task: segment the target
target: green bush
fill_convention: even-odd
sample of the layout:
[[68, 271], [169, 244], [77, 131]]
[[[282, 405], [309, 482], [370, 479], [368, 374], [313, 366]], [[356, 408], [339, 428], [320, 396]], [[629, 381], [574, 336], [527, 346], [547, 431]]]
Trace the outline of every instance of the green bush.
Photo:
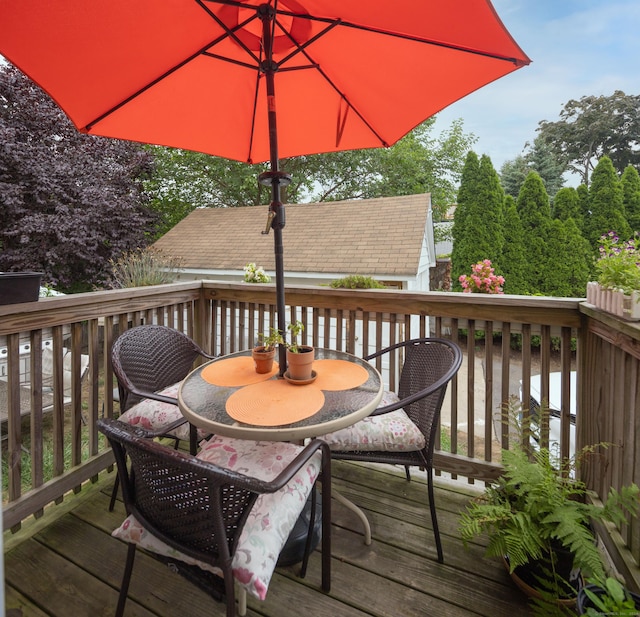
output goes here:
[[180, 259], [168, 256], [156, 249], [148, 247], [125, 253], [117, 261], [111, 260], [109, 262], [112, 269], [112, 288], [125, 288], [173, 283], [180, 268]]
[[382, 289], [386, 287], [383, 284], [369, 276], [357, 275], [350, 275], [340, 279], [336, 279], [329, 284], [333, 288], [358, 289]]

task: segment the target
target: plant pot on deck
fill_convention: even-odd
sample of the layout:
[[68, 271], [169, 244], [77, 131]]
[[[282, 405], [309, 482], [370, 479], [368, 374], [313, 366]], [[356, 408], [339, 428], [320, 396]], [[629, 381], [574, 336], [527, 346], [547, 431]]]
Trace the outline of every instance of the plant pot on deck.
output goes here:
[[0, 272], [0, 305], [4, 305], [27, 302], [33, 302], [38, 300], [42, 273], [36, 272]]
[[608, 289], [595, 282], [589, 282], [587, 285], [587, 302], [602, 310], [613, 314], [624, 319], [634, 321], [640, 320], [640, 292], [634, 291], [631, 295], [625, 294], [619, 290]]

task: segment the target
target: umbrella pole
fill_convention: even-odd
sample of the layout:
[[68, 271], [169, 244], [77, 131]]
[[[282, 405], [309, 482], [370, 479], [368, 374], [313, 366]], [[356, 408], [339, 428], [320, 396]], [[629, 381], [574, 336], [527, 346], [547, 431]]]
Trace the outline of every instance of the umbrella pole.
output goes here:
[[[271, 202], [269, 210], [271, 223], [274, 233], [274, 245], [276, 284], [277, 326], [282, 337], [286, 344], [285, 289], [284, 286], [284, 257], [282, 231], [285, 225], [285, 210], [281, 200], [280, 187], [288, 185], [291, 177], [279, 171], [277, 132], [277, 123], [275, 103], [275, 73], [277, 66], [272, 59], [272, 27], [275, 16], [275, 12], [272, 6], [264, 3], [258, 10], [262, 24], [263, 47], [265, 51], [265, 59], [261, 65], [261, 71], [265, 74], [268, 108], [268, 119], [270, 154], [270, 171], [261, 175], [260, 181], [271, 186]], [[286, 355], [286, 345], [282, 343], [279, 347], [279, 358], [280, 376], [287, 370]]]

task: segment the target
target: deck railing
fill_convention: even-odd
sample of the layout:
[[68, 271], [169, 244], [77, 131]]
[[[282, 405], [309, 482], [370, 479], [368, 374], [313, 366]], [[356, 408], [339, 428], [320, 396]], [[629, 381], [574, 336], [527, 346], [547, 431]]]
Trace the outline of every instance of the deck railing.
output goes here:
[[[434, 335], [455, 339], [464, 348], [463, 368], [449, 387], [436, 459], [437, 471], [475, 482], [489, 480], [500, 474], [500, 452], [513, 438], [508, 424], [502, 422], [504, 405], [514, 398], [527, 402], [522, 407], [523, 421], [528, 422], [531, 376], [540, 374], [540, 403], [549, 400], [550, 374], [559, 372], [562, 390], [560, 451], [564, 456], [570, 452], [570, 400], [577, 396], [579, 415], [578, 444], [605, 441], [618, 444], [604, 453], [604, 470], [588, 466], [584, 472], [590, 487], [600, 495], [631, 481], [640, 482], [640, 470], [636, 462], [639, 391], [640, 328], [596, 311], [576, 299], [381, 290], [349, 290], [302, 286], [286, 288], [287, 322], [300, 320], [304, 322], [303, 342], [362, 355], [406, 338]], [[200, 281], [145, 288], [100, 292], [48, 299], [24, 305], [0, 306], [0, 347], [6, 347], [6, 371], [0, 375], [7, 389], [7, 419], [3, 430], [4, 529], [16, 527], [29, 515], [39, 515], [48, 503], [61, 500], [67, 491], [75, 490], [113, 462], [95, 428], [98, 417], [118, 414], [113, 392], [115, 384], [108, 353], [114, 338], [126, 328], [143, 323], [162, 323], [184, 331], [217, 356], [253, 346], [259, 334], [275, 324], [275, 286]], [[637, 524], [617, 531], [616, 539], [633, 561], [640, 553]], [[48, 393], [42, 382], [41, 348], [44, 342], [54, 350], [53, 386]], [[386, 384], [394, 389], [403, 358], [396, 357], [387, 365], [379, 366]], [[69, 348], [71, 356], [71, 397], [63, 398], [64, 352]], [[27, 343], [30, 350], [28, 383], [20, 369], [20, 350]], [[88, 376], [81, 378], [81, 356], [89, 356]], [[577, 392], [571, 392], [571, 371], [577, 371]]]

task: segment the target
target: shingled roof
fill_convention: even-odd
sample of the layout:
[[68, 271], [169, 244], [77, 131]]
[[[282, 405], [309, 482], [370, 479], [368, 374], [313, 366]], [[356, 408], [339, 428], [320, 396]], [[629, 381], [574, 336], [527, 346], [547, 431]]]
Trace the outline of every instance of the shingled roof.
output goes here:
[[[418, 272], [430, 207], [430, 194], [286, 206], [286, 224], [283, 234], [285, 268], [286, 272], [407, 276], [415, 276]], [[242, 270], [247, 262], [254, 262], [269, 271], [274, 269], [273, 233], [263, 235], [267, 218], [267, 206], [252, 207], [198, 209], [191, 213], [154, 244], [157, 248], [170, 255], [181, 258], [183, 268], [216, 271]]]

